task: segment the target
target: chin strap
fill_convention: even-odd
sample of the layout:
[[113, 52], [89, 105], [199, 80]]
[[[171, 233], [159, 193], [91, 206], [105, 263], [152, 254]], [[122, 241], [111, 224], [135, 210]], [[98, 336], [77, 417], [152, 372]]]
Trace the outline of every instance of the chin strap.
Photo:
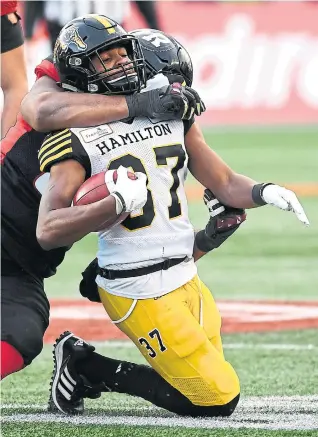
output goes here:
[[66, 91], [77, 92], [82, 92], [82, 91], [75, 87], [69, 84], [58, 82], [58, 85], [63, 89], [68, 90]]

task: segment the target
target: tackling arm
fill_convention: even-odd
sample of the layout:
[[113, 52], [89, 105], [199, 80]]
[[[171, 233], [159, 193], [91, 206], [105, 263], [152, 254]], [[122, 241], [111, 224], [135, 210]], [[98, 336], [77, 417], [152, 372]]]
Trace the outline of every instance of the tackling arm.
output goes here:
[[45, 132], [68, 128], [95, 126], [120, 120], [130, 117], [146, 116], [152, 118], [159, 118], [164, 115], [172, 119], [189, 119], [194, 112], [199, 115], [204, 109], [204, 105], [195, 91], [188, 87], [184, 87], [177, 83], [166, 85], [161, 88], [125, 96], [108, 96], [95, 94], [66, 92], [59, 88], [53, 79], [43, 76], [36, 82], [21, 104], [21, 114], [34, 130]]
[[71, 127], [85, 127], [98, 125], [127, 118], [129, 114], [128, 107], [124, 96], [107, 96], [95, 94], [65, 92], [58, 86], [54, 80], [47, 76], [44, 76], [37, 80], [30, 91], [25, 97], [21, 104], [21, 112], [24, 118], [30, 125], [34, 129], [41, 132], [46, 132]]

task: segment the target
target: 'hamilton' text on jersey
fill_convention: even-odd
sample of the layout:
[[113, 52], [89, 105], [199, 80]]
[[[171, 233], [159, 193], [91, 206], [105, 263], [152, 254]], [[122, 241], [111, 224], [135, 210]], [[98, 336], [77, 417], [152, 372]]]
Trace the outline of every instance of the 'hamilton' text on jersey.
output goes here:
[[157, 125], [145, 127], [141, 130], [132, 131], [132, 132], [124, 134], [120, 134], [115, 137], [108, 137], [104, 140], [95, 145], [100, 151], [102, 155], [118, 147], [128, 144], [138, 143], [138, 142], [147, 140], [148, 139], [152, 139], [157, 136], [158, 137], [165, 136], [172, 133], [170, 127], [168, 123], [162, 123]]

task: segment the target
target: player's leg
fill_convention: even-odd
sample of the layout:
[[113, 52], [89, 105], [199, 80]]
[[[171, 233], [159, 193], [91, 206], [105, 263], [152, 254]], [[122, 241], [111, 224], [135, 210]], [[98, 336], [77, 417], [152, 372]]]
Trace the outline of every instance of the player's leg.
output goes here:
[[4, 103], [3, 112], [1, 120], [1, 139], [5, 136], [7, 132], [16, 122], [16, 118], [19, 111], [21, 102], [28, 90], [28, 83], [24, 56], [23, 35], [21, 26], [18, 15], [13, 13], [1, 17], [1, 86], [4, 96]]
[[198, 417], [204, 417], [229, 416], [234, 411], [239, 399], [239, 395], [225, 405], [217, 406], [201, 406], [195, 405], [185, 396], [173, 387], [152, 368], [146, 365], [142, 365], [106, 357], [92, 351], [93, 347], [80, 338], [69, 332], [64, 332], [57, 341], [54, 347], [54, 366], [49, 403], [49, 412], [55, 412], [60, 411], [66, 414], [78, 415], [84, 412], [84, 397], [94, 399], [100, 396], [101, 392], [114, 392], [127, 394], [140, 397], [160, 407], [177, 414]]
[[[56, 356], [52, 390], [52, 395], [58, 402], [57, 406], [63, 412], [78, 414], [80, 411], [78, 399], [85, 396], [78, 376], [83, 375], [91, 384], [104, 384], [104, 388], [100, 386], [101, 391], [114, 391], [142, 397], [156, 405], [178, 414], [197, 416], [228, 416], [235, 410], [239, 397], [239, 389], [237, 376], [229, 364], [225, 362], [223, 354], [216, 350], [199, 324], [194, 314], [199, 312], [199, 295], [196, 280], [168, 295], [155, 299], [139, 301], [133, 310], [133, 314], [120, 323], [120, 328], [130, 336], [156, 371], [150, 367], [104, 357], [94, 352], [82, 359], [78, 358], [88, 349], [84, 342], [70, 333], [59, 340], [54, 352]], [[110, 295], [101, 290], [103, 302], [111, 318], [117, 320], [125, 317], [133, 304], [132, 300]], [[211, 333], [211, 337], [216, 337], [219, 332], [220, 323], [218, 321]], [[213, 355], [205, 364], [206, 356], [212, 348]], [[219, 371], [211, 377], [210, 370], [218, 367]], [[194, 320], [195, 331], [188, 328]], [[152, 302], [149, 308], [143, 309], [144, 304]], [[209, 387], [210, 379], [216, 387]], [[57, 366], [56, 362], [69, 364]], [[201, 375], [197, 376], [196, 365]], [[86, 384], [84, 392], [88, 393]]]
[[49, 304], [43, 290], [43, 282], [25, 274], [20, 274], [15, 276], [3, 275], [1, 279], [2, 284], [1, 309], [1, 352], [1, 374], [2, 378], [21, 369], [32, 362], [32, 361], [41, 351], [43, 347], [43, 336], [49, 322]]
[[[232, 366], [224, 359], [223, 352], [217, 349], [209, 340], [220, 337], [220, 317], [218, 311], [213, 311], [212, 304], [207, 308], [213, 312], [209, 315], [211, 321], [206, 326], [207, 333], [200, 324], [200, 316], [198, 310], [202, 289], [200, 280], [196, 277], [178, 289], [157, 299], [147, 299], [138, 301], [131, 316], [119, 323], [118, 327], [134, 342], [150, 365], [170, 384], [190, 400], [194, 405], [203, 406], [225, 405], [234, 399], [239, 394], [240, 390], [238, 378]], [[101, 292], [101, 297], [105, 308], [112, 320], [118, 320], [126, 314], [131, 304], [129, 299], [122, 298]]]

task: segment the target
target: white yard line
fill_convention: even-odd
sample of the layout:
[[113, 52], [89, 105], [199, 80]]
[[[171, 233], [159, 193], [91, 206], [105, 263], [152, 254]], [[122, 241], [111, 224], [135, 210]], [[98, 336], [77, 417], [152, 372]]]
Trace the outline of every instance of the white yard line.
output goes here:
[[247, 415], [243, 418], [216, 419], [183, 418], [171, 417], [167, 418], [163, 417], [113, 416], [103, 417], [101, 411], [101, 416], [87, 416], [77, 418], [69, 417], [63, 417], [45, 413], [39, 414], [17, 414], [13, 416], [2, 416], [1, 421], [3, 423], [13, 422], [14, 423], [65, 423], [75, 425], [104, 425], [148, 426], [188, 428], [217, 429], [223, 428], [236, 429], [242, 428], [276, 430], [318, 430], [318, 419], [311, 415], [307, 414], [295, 414], [291, 417], [287, 421], [280, 416], [280, 423], [277, 423], [277, 414], [259, 414]]
[[[304, 395], [282, 396], [252, 396], [241, 398], [239, 405], [236, 411], [239, 411], [243, 409], [250, 409], [255, 407], [260, 408], [264, 408], [274, 410], [274, 409], [279, 410], [280, 409], [284, 411], [290, 406], [291, 406], [294, 412], [295, 408], [299, 411], [303, 409], [307, 411], [309, 406], [313, 405], [318, 412], [318, 394], [316, 395]], [[133, 410], [131, 409], [142, 411], [164, 411], [159, 408], [154, 406], [135, 405], [134, 403], [127, 404], [125, 403], [121, 403], [119, 409], [118, 406], [107, 406], [107, 410], [111, 410], [118, 411], [118, 409], [123, 410]], [[1, 405], [1, 409], [11, 409], [15, 410], [24, 409], [35, 409], [46, 410], [47, 406], [46, 404], [5, 404]]]
[[[24, 414], [4, 415], [2, 411], [2, 423], [12, 422], [17, 423], [35, 422], [48, 423], [67, 423], [75, 425], [118, 425], [141, 426], [166, 426], [171, 427], [212, 429], [223, 428], [234, 429], [243, 428], [277, 430], [318, 430], [318, 396], [281, 396], [254, 397], [243, 398], [234, 414], [230, 418], [218, 419], [181, 418], [154, 407], [132, 406], [126, 408], [128, 415], [124, 415], [124, 408], [109, 408], [102, 410], [98, 416], [67, 417], [45, 413], [46, 405], [6, 404], [2, 406], [3, 410], [20, 411], [26, 409], [38, 409], [42, 411], [35, 414]], [[132, 410], [140, 413], [136, 416], [131, 415]], [[122, 415], [116, 416], [116, 411]], [[139, 415], [144, 411], [144, 416]]]

